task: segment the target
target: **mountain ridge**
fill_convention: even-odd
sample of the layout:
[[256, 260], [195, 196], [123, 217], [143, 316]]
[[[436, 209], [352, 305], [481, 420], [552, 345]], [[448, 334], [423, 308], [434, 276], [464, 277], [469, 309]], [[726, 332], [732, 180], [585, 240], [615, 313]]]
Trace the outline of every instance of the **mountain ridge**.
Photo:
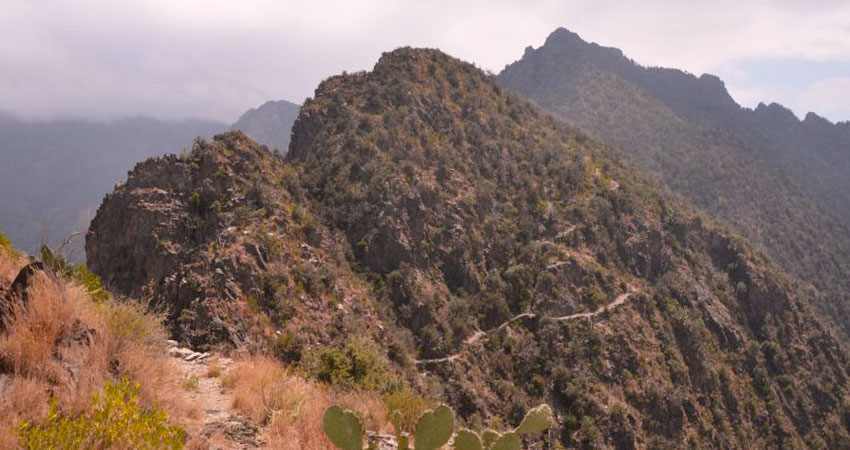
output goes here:
[[501, 85], [527, 96], [545, 109], [619, 150], [623, 157], [657, 177], [672, 192], [684, 196], [709, 213], [722, 218], [763, 248], [788, 271], [814, 284], [825, 293], [820, 304], [846, 331], [850, 323], [848, 285], [844, 276], [850, 266], [850, 202], [845, 201], [850, 190], [842, 171], [850, 164], [850, 139], [845, 139], [841, 125], [824, 122], [811, 113], [802, 121], [781, 104], [762, 104], [752, 110], [738, 106], [717, 77], [706, 75], [698, 77], [676, 69], [645, 68], [624, 56], [622, 52], [587, 43], [573, 33], [558, 30], [541, 48], [527, 50], [523, 58], [505, 68], [498, 78]]
[[[118, 290], [170, 308], [168, 324], [178, 339], [196, 345], [228, 344], [230, 335], [254, 337], [230, 344], [269, 352], [308, 369], [316, 351], [340, 345], [356, 330], [379, 347], [395, 372], [420, 393], [453, 404], [460, 420], [479, 429], [496, 421], [514, 424], [532, 404], [551, 403], [558, 416], [558, 430], [544, 440], [576, 448], [805, 448], [809, 443], [835, 447], [847, 446], [847, 353], [811, 309], [813, 294], [777, 269], [758, 251], [623, 164], [612, 150], [507, 91], [474, 66], [433, 49], [402, 48], [382, 55], [372, 71], [330, 77], [301, 108], [288, 154], [283, 159], [235, 131], [200, 143], [184, 158], [172, 156], [139, 164], [129, 179], [103, 202], [87, 238], [93, 269]], [[418, 369], [415, 361], [453, 356], [466, 345], [475, 351]], [[219, 334], [216, 327], [234, 318], [247, 329]], [[582, 317], [578, 320], [544, 320], [540, 317]]]

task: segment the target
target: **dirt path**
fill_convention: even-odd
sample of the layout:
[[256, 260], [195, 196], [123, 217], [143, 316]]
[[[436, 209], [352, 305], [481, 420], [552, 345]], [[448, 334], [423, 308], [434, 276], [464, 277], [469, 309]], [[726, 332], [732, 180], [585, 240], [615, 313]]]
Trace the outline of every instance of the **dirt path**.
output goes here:
[[259, 427], [246, 418], [238, 414], [233, 408], [233, 397], [223, 388], [221, 380], [233, 363], [232, 359], [213, 356], [208, 353], [198, 353], [186, 348], [178, 347], [176, 342], [169, 341], [170, 347], [168, 352], [181, 372], [183, 385], [191, 402], [198, 407], [200, 414], [198, 421], [187, 429], [189, 436], [198, 441], [207, 441], [210, 450], [240, 450], [261, 448], [263, 444]]
[[[439, 358], [414, 360], [416, 365], [426, 365], [450, 362], [458, 359], [470, 346], [487, 337], [502, 330], [518, 320], [527, 319], [534, 319], [538, 315], [534, 313], [528, 312], [517, 315], [496, 327], [486, 332], [479, 330], [465, 340], [457, 352], [448, 356]], [[565, 316], [554, 317], [542, 316], [539, 320], [552, 321], [567, 321], [585, 318], [590, 319], [609, 311], [613, 310], [627, 302], [638, 291], [637, 287], [629, 286], [629, 291], [618, 296], [610, 303], [601, 307], [594, 311], [590, 312], [578, 313]]]
[[629, 292], [621, 294], [612, 302], [599, 308], [592, 312], [579, 313], [560, 317], [543, 317], [542, 320], [555, 321], [566, 321], [584, 318], [591, 318], [616, 308], [624, 304], [636, 291], [629, 291]]

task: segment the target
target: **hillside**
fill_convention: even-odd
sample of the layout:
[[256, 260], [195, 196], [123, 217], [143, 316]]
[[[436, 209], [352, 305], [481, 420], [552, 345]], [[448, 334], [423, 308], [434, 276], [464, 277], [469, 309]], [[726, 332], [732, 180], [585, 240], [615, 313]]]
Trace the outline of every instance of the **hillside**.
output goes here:
[[337, 76], [324, 81], [301, 109], [285, 161], [236, 132], [198, 143], [185, 157], [168, 156], [140, 163], [102, 204], [86, 240], [90, 267], [119, 293], [138, 296], [168, 309], [168, 326], [176, 338], [197, 347], [239, 347], [272, 352], [325, 382], [391, 393], [402, 383], [428, 397], [448, 401], [470, 425], [516, 423], [528, 407], [547, 401], [557, 412], [560, 430], [551, 437], [570, 448], [836, 448], [850, 445], [846, 419], [847, 355], [811, 311], [812, 293], [789, 280], [749, 245], [663, 193], [616, 160], [609, 149], [554, 120], [524, 100], [506, 93], [477, 68], [436, 51], [404, 48], [383, 55], [371, 72]]
[[585, 42], [575, 34], [560, 28], [539, 49], [528, 48], [522, 58], [509, 66], [497, 77], [500, 85], [527, 96], [549, 112], [619, 150], [625, 159], [655, 175], [670, 191], [682, 195], [713, 216], [721, 218], [769, 254], [783, 269], [817, 286], [821, 292], [820, 307], [846, 331], [850, 329], [850, 283], [845, 275], [850, 268], [850, 204], [845, 200], [850, 189], [845, 175], [850, 159], [850, 145], [846, 125], [834, 125], [811, 114], [802, 122], [780, 105], [760, 106], [754, 110], [742, 108], [730, 97], [721, 80], [709, 75], [695, 76], [673, 69], [645, 68], [624, 56], [621, 50]]
[[298, 116], [299, 106], [284, 100], [270, 101], [258, 107], [250, 109], [241, 115], [239, 119], [232, 125], [231, 129], [241, 131], [259, 143], [284, 153], [288, 150], [292, 125]]

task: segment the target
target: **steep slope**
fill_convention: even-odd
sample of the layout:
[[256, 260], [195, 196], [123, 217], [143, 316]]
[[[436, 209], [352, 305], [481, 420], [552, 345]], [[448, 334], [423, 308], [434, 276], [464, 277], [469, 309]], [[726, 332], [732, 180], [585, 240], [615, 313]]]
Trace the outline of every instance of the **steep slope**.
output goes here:
[[[189, 146], [195, 137], [212, 135], [225, 129], [226, 125], [213, 122], [194, 120], [168, 122], [145, 118], [134, 118], [105, 123], [70, 120], [31, 122], [0, 118], [0, 154], [4, 160], [0, 167], [0, 229], [7, 233], [16, 246], [29, 252], [35, 252], [44, 241], [55, 245], [73, 232], [85, 231], [101, 199], [126, 173], [133, 163], [149, 157]], [[74, 259], [84, 260], [81, 238], [73, 255]]]
[[[371, 72], [336, 76], [323, 82], [301, 110], [285, 162], [236, 132], [199, 144], [188, 158], [169, 157], [142, 163], [102, 205], [87, 240], [92, 268], [121, 293], [139, 294], [172, 308], [172, 328], [179, 338], [197, 345], [225, 342], [245, 346], [252, 317], [272, 334], [281, 328], [314, 344], [338, 341], [348, 333], [362, 333], [385, 347], [389, 358], [417, 389], [450, 402], [470, 426], [517, 421], [529, 406], [545, 401], [556, 407], [560, 430], [550, 437], [572, 448], [764, 448], [845, 447], [850, 445], [846, 417], [847, 356], [809, 308], [811, 294], [790, 281], [746, 244], [664, 195], [614, 159], [608, 149], [552, 119], [527, 102], [504, 92], [478, 69], [435, 50], [400, 49], [384, 55]], [[299, 292], [297, 267], [307, 264], [328, 274], [310, 288]], [[195, 330], [220, 321], [228, 324], [223, 331], [196, 338]], [[253, 304], [263, 305], [252, 314], [232, 315]], [[284, 320], [264, 322], [280, 310]]]
[[[818, 400], [817, 386], [844, 386], [846, 382], [844, 354], [808, 309], [806, 296], [746, 246], [655, 193], [607, 155], [607, 150], [554, 122], [523, 101], [504, 94], [478, 70], [435, 51], [402, 49], [384, 56], [371, 73], [332, 78], [321, 85], [296, 122], [289, 158], [300, 170], [306, 189], [329, 224], [345, 231], [357, 259], [375, 274], [384, 274], [387, 287], [383, 297], [400, 323], [412, 330], [422, 358], [448, 356], [467, 345], [473, 347], [457, 358], [423, 367], [446, 385], [445, 394], [465, 417], [494, 414], [513, 419], [537, 399], [552, 401], [562, 414], [564, 442], [594, 446], [794, 447], [821, 440], [831, 445], [848, 445], [836, 402]], [[605, 305], [614, 309], [590, 317], [571, 315]], [[829, 352], [810, 360], [790, 348]], [[810, 386], [792, 385], [800, 379], [814, 380]], [[478, 330], [490, 331], [485, 339], [475, 339]]]
[[241, 115], [237, 122], [232, 125], [231, 129], [241, 131], [259, 143], [281, 152], [285, 154], [289, 147], [290, 137], [292, 125], [298, 116], [299, 106], [284, 100], [269, 101], [258, 107], [250, 109]]
[[850, 141], [842, 140], [841, 127], [820, 121], [812, 114], [802, 123], [780, 105], [761, 106], [754, 111], [741, 108], [733, 101], [720, 80], [712, 76], [695, 77], [678, 70], [642, 67], [625, 57], [620, 50], [588, 43], [567, 30], [559, 29], [538, 49], [528, 48], [522, 59], [506, 67], [498, 77], [499, 84], [527, 96], [552, 113], [623, 152], [623, 157], [657, 176], [672, 191], [686, 197], [705, 210], [725, 220], [758, 245], [788, 271], [816, 285], [825, 295], [819, 303], [846, 330], [850, 330], [850, 283], [845, 275], [850, 268], [850, 203], [841, 204], [850, 187], [842, 185], [850, 158]]
[[[198, 141], [185, 157], [170, 155], [141, 162], [130, 172], [127, 182], [106, 197], [93, 221], [86, 240], [89, 268], [101, 275], [105, 284], [118, 293], [146, 300], [168, 313], [168, 322], [174, 338], [201, 349], [219, 346], [261, 349], [276, 332], [294, 338], [292, 352], [305, 343], [327, 342], [356, 330], [365, 333], [381, 324], [365, 302], [369, 290], [350, 270], [337, 234], [320, 225], [298, 201], [297, 175], [274, 154], [239, 132], [232, 132], [208, 141]], [[296, 186], [291, 193], [287, 186]]]

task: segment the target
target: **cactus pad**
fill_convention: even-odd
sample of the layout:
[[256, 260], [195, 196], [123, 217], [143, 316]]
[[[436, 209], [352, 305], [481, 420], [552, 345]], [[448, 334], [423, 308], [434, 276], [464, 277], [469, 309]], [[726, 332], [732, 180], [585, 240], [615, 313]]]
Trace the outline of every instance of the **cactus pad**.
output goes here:
[[333, 444], [337, 447], [343, 450], [362, 450], [364, 430], [361, 421], [354, 412], [340, 408], [339, 406], [331, 406], [324, 414], [322, 427], [324, 432]]
[[521, 434], [537, 433], [545, 431], [552, 426], [554, 422], [552, 410], [546, 403], [539, 406], [528, 411], [521, 423], [514, 432]]
[[419, 420], [416, 426], [414, 437], [414, 446], [415, 450], [434, 450], [439, 448], [446, 444], [452, 436], [454, 424], [454, 413], [448, 406], [442, 405], [431, 411], [426, 411]]
[[522, 444], [519, 435], [514, 432], [509, 432], [500, 436], [493, 444], [490, 450], [521, 450]]

